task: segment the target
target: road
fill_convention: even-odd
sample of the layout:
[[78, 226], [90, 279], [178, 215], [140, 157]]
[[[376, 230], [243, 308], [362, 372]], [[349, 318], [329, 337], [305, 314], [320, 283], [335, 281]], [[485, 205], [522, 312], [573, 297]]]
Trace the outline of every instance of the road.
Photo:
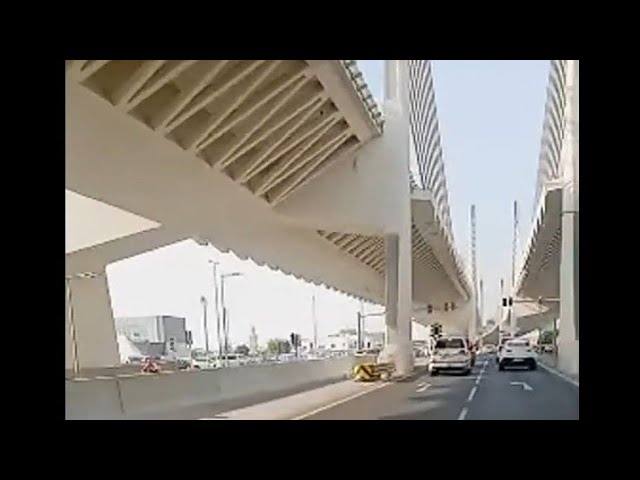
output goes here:
[[315, 412], [301, 419], [308, 420], [369, 420], [373, 419], [390, 420], [579, 420], [579, 388], [541, 368], [535, 371], [517, 370], [498, 371], [494, 356], [480, 356], [470, 376], [440, 374], [432, 378], [424, 371], [408, 381], [389, 384], [357, 398]]

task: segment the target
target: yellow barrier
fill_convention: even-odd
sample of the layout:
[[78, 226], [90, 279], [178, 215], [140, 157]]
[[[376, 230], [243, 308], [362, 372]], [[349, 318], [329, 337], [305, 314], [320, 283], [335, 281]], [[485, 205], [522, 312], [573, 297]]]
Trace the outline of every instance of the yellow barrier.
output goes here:
[[384, 378], [389, 378], [392, 374], [394, 370], [393, 364], [363, 363], [354, 367], [353, 371], [354, 379], [357, 381], [375, 381]]

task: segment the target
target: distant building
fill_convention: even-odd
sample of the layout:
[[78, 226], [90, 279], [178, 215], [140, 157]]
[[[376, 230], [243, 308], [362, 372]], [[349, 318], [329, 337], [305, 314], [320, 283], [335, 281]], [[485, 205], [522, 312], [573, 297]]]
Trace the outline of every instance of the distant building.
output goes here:
[[[330, 351], [334, 352], [354, 350], [358, 347], [357, 331], [354, 329], [342, 329], [337, 333], [328, 335], [327, 337], [319, 339], [318, 344], [318, 350], [323, 351]], [[385, 343], [385, 332], [363, 332], [363, 348], [383, 348]]]
[[190, 356], [191, 332], [186, 331], [186, 318], [165, 315], [158, 316], [128, 317], [115, 318], [116, 334], [124, 337], [133, 344], [134, 348], [145, 356], [155, 356], [171, 359]]
[[250, 353], [253, 355], [257, 353], [259, 344], [258, 343], [258, 336], [256, 332], [255, 326], [252, 326], [250, 335], [249, 339], [249, 343]]

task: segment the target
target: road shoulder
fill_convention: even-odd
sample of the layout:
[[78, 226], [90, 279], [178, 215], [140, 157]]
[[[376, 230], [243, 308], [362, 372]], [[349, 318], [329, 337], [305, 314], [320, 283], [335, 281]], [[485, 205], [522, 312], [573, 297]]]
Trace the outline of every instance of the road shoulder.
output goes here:
[[203, 416], [199, 420], [279, 420], [302, 419], [321, 410], [370, 392], [386, 384], [360, 383], [351, 380], [347, 380], [274, 400], [234, 410], [220, 412], [211, 416]]

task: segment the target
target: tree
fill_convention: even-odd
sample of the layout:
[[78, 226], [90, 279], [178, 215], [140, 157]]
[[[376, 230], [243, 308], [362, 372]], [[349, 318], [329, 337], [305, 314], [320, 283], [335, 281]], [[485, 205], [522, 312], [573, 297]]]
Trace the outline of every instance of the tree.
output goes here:
[[247, 355], [250, 353], [250, 350], [248, 346], [244, 344], [239, 344], [235, 349], [235, 353], [237, 354], [246, 356]]
[[538, 343], [543, 344], [552, 344], [553, 342], [553, 332], [551, 331], [543, 331], [540, 335], [538, 342]]
[[278, 354], [289, 353], [291, 350], [291, 345], [288, 340], [282, 339], [270, 339], [267, 344], [267, 351], [272, 354]]

